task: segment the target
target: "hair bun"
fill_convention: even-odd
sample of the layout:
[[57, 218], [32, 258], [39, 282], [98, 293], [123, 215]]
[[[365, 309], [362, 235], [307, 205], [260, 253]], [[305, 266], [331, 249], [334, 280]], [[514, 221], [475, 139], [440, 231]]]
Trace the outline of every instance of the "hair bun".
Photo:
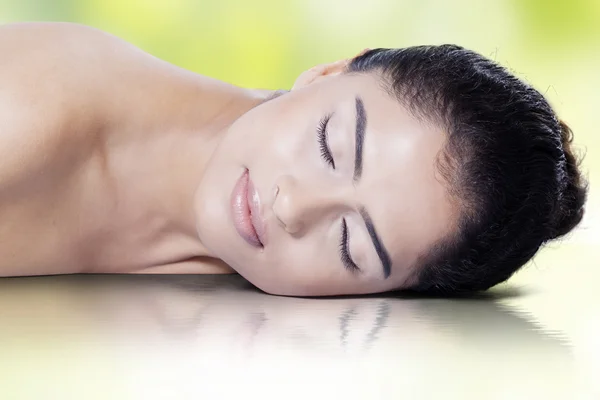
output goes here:
[[562, 147], [564, 154], [564, 172], [559, 174], [559, 182], [562, 189], [558, 195], [558, 202], [550, 234], [548, 239], [554, 239], [563, 236], [571, 231], [582, 219], [585, 211], [584, 206], [587, 194], [587, 182], [581, 175], [578, 168], [580, 162], [572, 150], [573, 132], [566, 123], [560, 121], [560, 127]]

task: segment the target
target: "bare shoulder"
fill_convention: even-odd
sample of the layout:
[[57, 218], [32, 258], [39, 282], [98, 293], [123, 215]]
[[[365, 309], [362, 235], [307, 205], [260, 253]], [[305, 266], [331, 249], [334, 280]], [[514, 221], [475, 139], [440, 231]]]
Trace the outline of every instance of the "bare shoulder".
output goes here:
[[38, 173], [57, 161], [67, 167], [84, 158], [94, 146], [94, 132], [102, 130], [104, 105], [102, 93], [106, 92], [107, 81], [103, 69], [111, 60], [105, 56], [118, 47], [128, 45], [120, 40], [95, 29], [73, 24], [61, 23], [25, 23], [0, 26], [0, 189], [20, 181], [26, 176]]
[[[88, 78], [95, 73], [101, 72], [115, 60], [112, 59], [120, 53], [135, 51], [136, 47], [112, 35], [97, 29], [81, 25], [69, 23], [18, 23], [16, 24], [0, 25], [0, 80], [3, 84], [12, 83], [20, 87], [29, 86], [33, 89], [51, 88], [55, 89], [68, 82], [77, 82], [84, 78]], [[57, 82], [48, 81], [48, 78], [58, 78]], [[15, 77], [27, 80], [15, 80]]]
[[[87, 48], [93, 53], [102, 50], [102, 46], [119, 44], [123, 46], [134, 47], [115, 36], [101, 30], [92, 27], [74, 23], [60, 22], [25, 22], [0, 25], [0, 50], [23, 55], [29, 52], [29, 56], [42, 55], [46, 52], [63, 52], [68, 53], [74, 50], [79, 51], [83, 48]], [[1, 57], [0, 63], [10, 63], [10, 57]]]

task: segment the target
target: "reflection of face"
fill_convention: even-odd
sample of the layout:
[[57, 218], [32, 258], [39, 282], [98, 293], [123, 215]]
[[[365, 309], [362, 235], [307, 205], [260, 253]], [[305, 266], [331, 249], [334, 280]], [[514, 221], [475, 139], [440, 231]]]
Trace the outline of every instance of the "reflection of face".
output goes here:
[[[289, 295], [325, 295], [374, 293], [400, 288], [412, 273], [409, 268], [419, 255], [447, 232], [451, 222], [452, 209], [444, 185], [436, 176], [435, 159], [444, 142], [444, 132], [417, 120], [399, 103], [384, 92], [374, 75], [345, 75], [332, 76], [265, 103], [246, 113], [231, 126], [215, 151], [196, 194], [197, 225], [201, 241], [215, 256], [223, 260], [256, 286], [269, 293]], [[265, 228], [264, 247], [253, 246], [239, 234], [234, 225], [230, 201], [233, 190], [246, 168], [260, 200], [260, 216]], [[356, 175], [357, 114], [366, 118], [362, 151], [362, 173]], [[326, 126], [325, 143], [319, 143], [319, 128]], [[384, 270], [388, 260], [390, 265], [389, 276]], [[340, 255], [340, 248], [346, 248], [348, 254]], [[333, 159], [327, 161], [329, 150]]]

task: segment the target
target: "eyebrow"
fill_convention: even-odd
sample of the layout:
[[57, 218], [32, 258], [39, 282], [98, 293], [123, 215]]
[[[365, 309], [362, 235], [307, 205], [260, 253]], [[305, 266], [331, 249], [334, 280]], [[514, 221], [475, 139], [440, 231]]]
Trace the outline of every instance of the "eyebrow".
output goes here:
[[391, 272], [391, 261], [388, 253], [376, 231], [373, 223], [368, 213], [364, 207], [360, 207], [360, 213], [367, 228], [370, 237], [372, 241], [378, 256], [382, 264], [383, 272], [385, 280], [390, 276]]
[[362, 173], [363, 149], [364, 138], [366, 129], [367, 122], [367, 118], [366, 113], [362, 99], [357, 95], [355, 100], [356, 106], [356, 120], [355, 143], [355, 160], [354, 175], [353, 179], [356, 183], [360, 180]]
[[[362, 176], [363, 146], [367, 123], [367, 117], [363, 101], [359, 96], [356, 96], [356, 122], [355, 145], [355, 155], [354, 180], [357, 183]], [[391, 261], [388, 253], [379, 236], [376, 231], [370, 215], [364, 207], [360, 207], [359, 211], [366, 226], [374, 247], [381, 262], [385, 280], [391, 275]]]

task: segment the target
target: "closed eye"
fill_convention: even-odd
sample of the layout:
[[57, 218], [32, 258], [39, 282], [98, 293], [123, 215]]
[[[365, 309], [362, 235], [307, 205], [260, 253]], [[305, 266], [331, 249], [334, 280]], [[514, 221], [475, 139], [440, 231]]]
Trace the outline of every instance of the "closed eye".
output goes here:
[[317, 129], [317, 134], [318, 140], [321, 156], [326, 162], [329, 165], [335, 170], [335, 162], [333, 158], [332, 153], [329, 147], [328, 140], [327, 129], [328, 123], [331, 118], [332, 114], [328, 114], [321, 120]]
[[341, 238], [339, 246], [339, 251], [340, 257], [345, 268], [354, 273], [361, 271], [357, 265], [352, 259], [349, 253], [349, 238], [347, 224], [345, 219], [342, 219], [342, 227]]

